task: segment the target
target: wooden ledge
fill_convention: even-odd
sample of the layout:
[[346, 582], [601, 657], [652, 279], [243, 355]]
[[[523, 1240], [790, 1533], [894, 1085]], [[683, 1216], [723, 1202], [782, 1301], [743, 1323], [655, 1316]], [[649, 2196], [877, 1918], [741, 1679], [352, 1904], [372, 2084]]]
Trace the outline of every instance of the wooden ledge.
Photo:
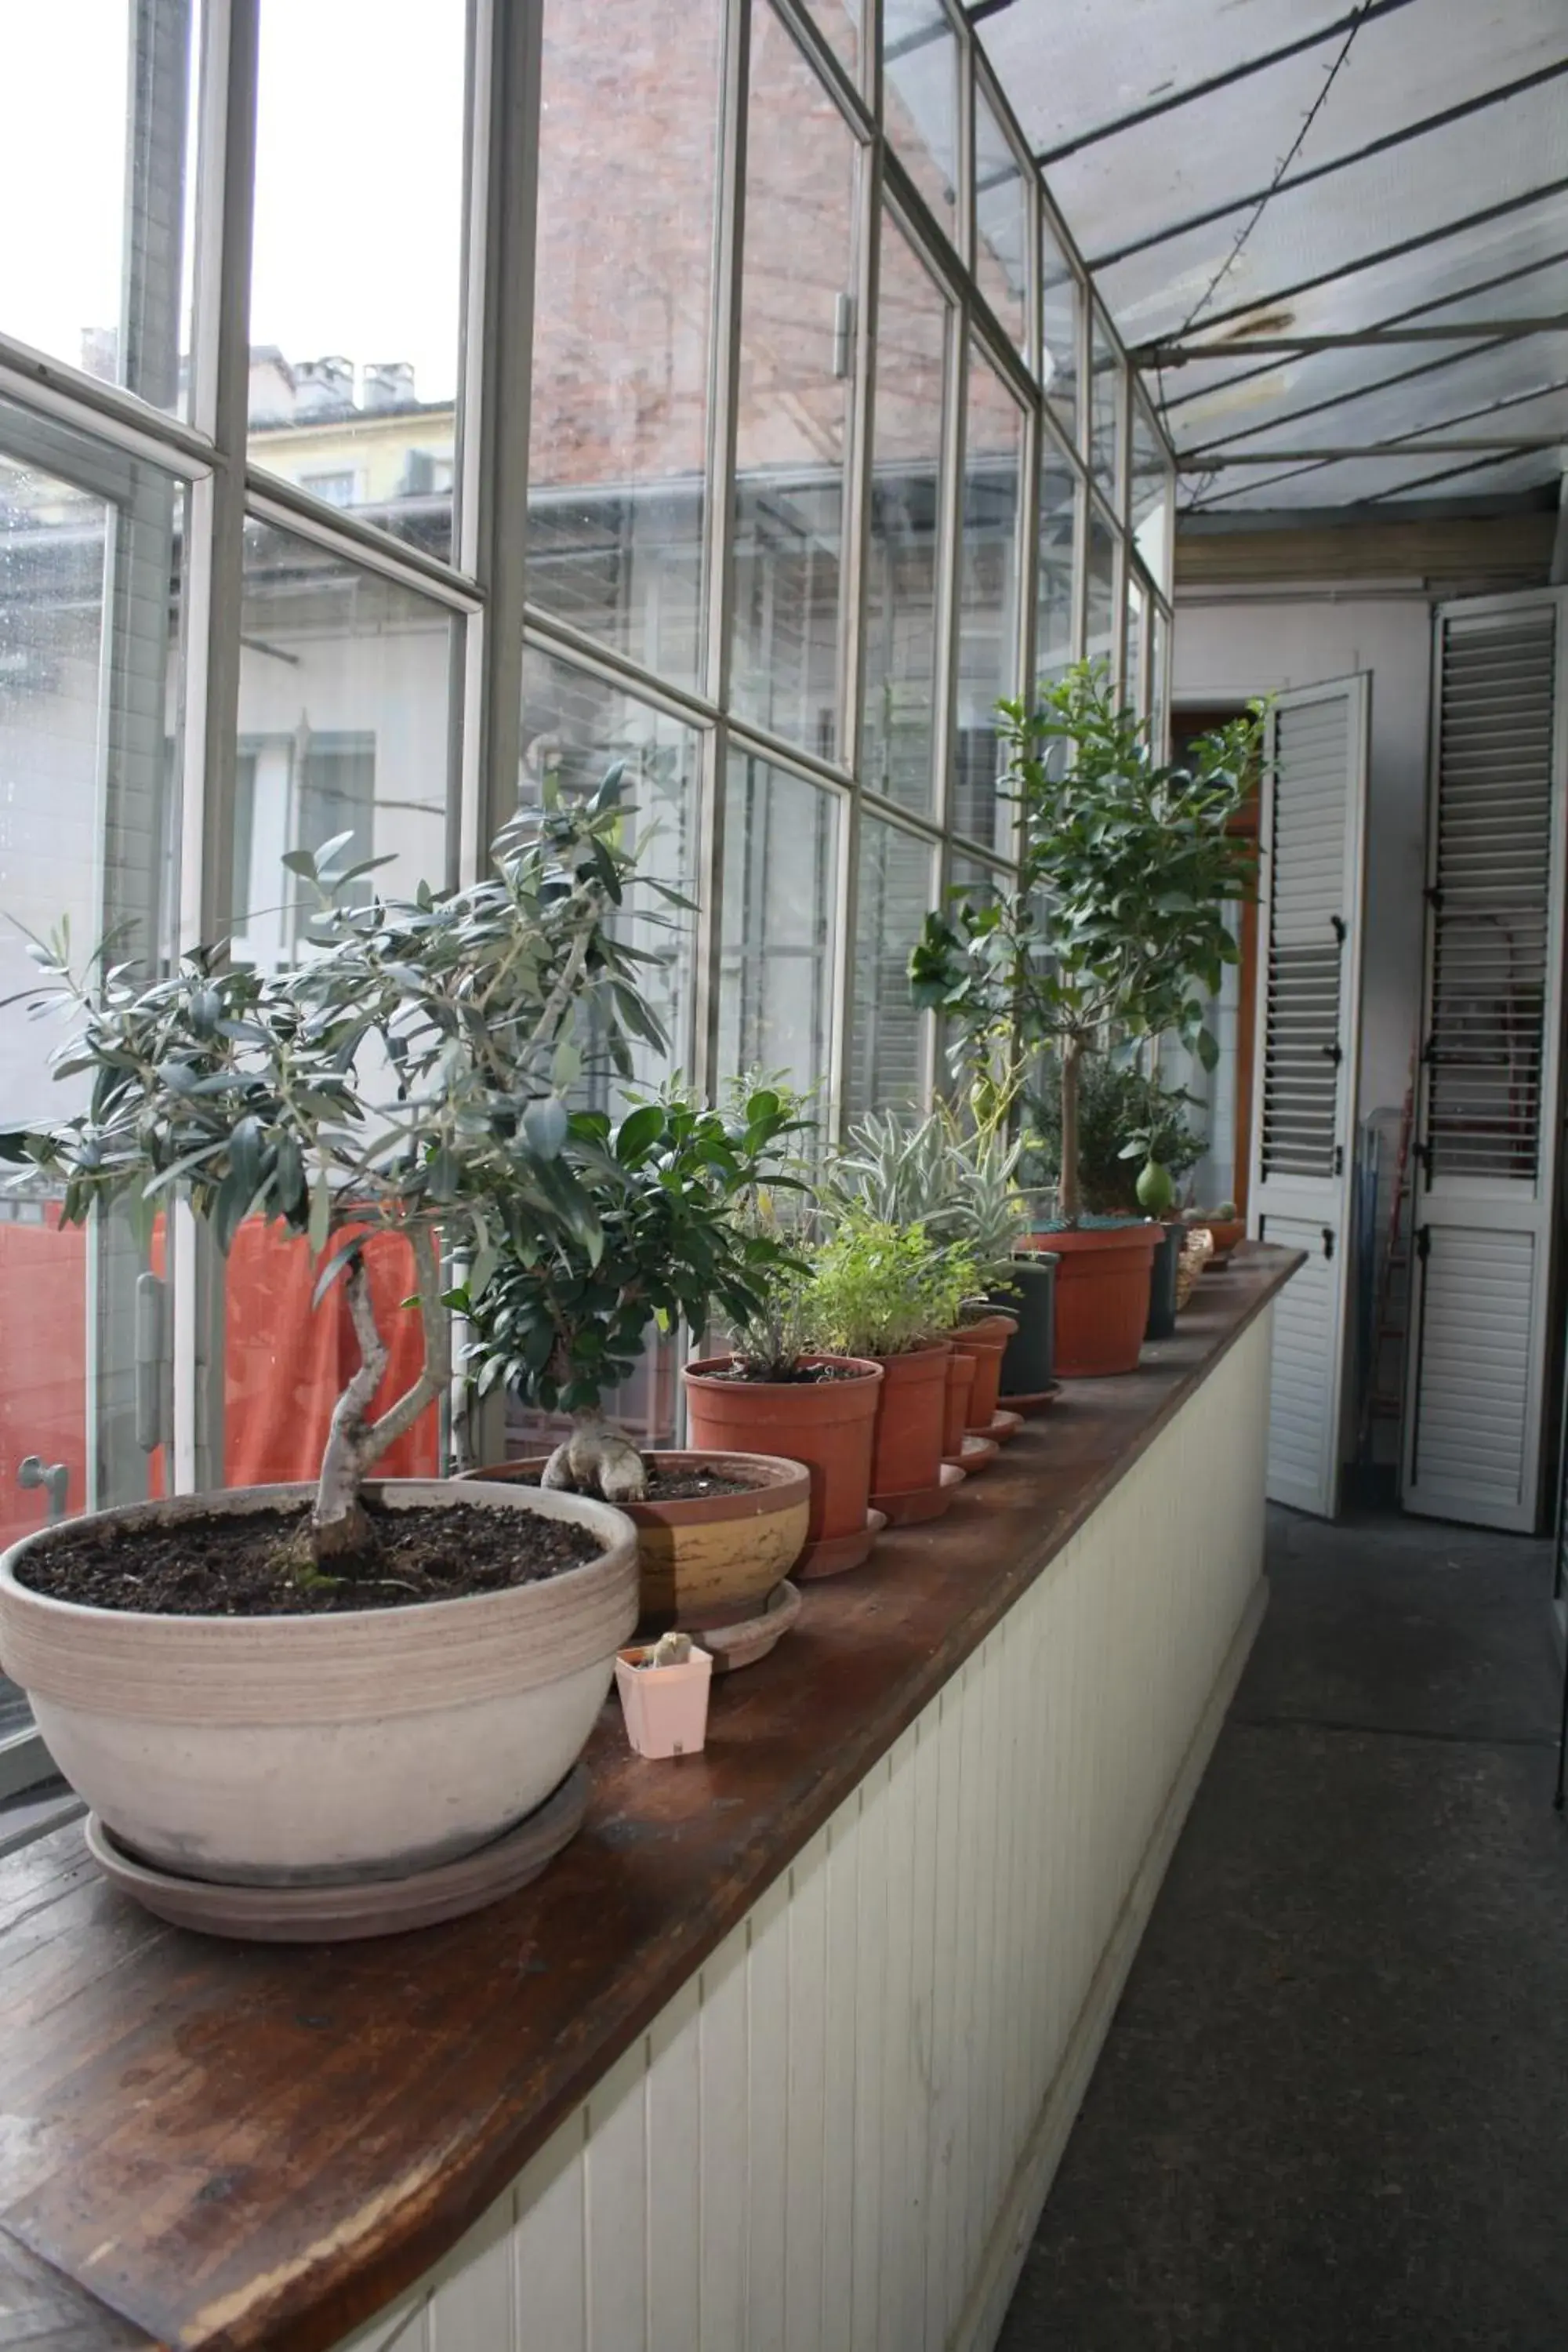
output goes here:
[[165, 2344], [190, 2352], [321, 2352], [395, 2297], [457, 2242], [940, 1690], [1290, 1276], [1299, 1255], [1255, 1245], [1201, 1284], [1173, 1339], [1149, 1348], [1137, 1375], [1072, 1385], [932, 1527], [886, 1536], [865, 1570], [808, 1587], [800, 1625], [773, 1655], [715, 1690], [706, 1752], [674, 1766], [639, 1764], [628, 1752], [613, 1696], [587, 1752], [595, 1790], [585, 1830], [534, 1888], [466, 1921], [374, 1944], [304, 1949], [231, 1947], [164, 1927], [107, 1888], [86, 1858], [79, 1824], [59, 1830], [0, 1865], [0, 2340], [94, 2352]]

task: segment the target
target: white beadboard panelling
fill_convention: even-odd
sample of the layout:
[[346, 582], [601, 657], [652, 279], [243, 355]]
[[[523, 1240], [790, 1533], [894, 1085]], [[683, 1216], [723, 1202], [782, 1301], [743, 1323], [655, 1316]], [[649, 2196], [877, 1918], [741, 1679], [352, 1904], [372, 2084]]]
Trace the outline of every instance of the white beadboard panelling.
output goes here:
[[417, 2295], [353, 2340], [352, 2352], [983, 2352], [994, 2342], [1028, 2236], [1246, 1649], [1259, 1605], [1270, 1318], [1260, 1318], [916, 1722]]
[[699, 2272], [700, 2352], [729, 2352], [744, 2342], [747, 2299], [747, 2244], [750, 2190], [750, 2127], [747, 2017], [749, 1923], [742, 1923], [704, 1966], [700, 1978], [700, 1999], [697, 2026], [700, 2104], [699, 2174], [700, 2240]]

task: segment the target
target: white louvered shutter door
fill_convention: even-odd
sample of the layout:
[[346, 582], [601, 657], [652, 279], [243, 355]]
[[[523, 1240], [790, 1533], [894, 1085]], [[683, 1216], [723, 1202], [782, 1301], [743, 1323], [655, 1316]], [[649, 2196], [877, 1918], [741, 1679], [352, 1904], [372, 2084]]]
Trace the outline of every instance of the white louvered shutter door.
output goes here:
[[1543, 591], [1450, 604], [1436, 616], [1434, 741], [1428, 841], [1427, 946], [1403, 1486], [1405, 1507], [1414, 1512], [1528, 1532], [1539, 1514], [1554, 1191], [1563, 942], [1564, 745], [1563, 592]]
[[1280, 694], [1271, 712], [1260, 834], [1262, 908], [1250, 1219], [1258, 1238], [1307, 1252], [1307, 1262], [1275, 1304], [1268, 1492], [1272, 1499], [1331, 1518], [1338, 1508], [1346, 1300], [1350, 1277], [1352, 1160], [1358, 1055], [1364, 813], [1371, 680], [1362, 675]]

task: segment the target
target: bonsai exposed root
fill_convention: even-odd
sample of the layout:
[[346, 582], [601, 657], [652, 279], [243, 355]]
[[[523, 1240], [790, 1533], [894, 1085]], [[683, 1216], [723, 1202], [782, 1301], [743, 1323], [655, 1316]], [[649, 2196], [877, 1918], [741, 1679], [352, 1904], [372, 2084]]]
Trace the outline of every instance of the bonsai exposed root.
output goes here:
[[638, 1450], [595, 1412], [580, 1416], [572, 1433], [552, 1454], [541, 1477], [542, 1487], [595, 1495], [614, 1505], [640, 1500], [647, 1496], [647, 1467]]

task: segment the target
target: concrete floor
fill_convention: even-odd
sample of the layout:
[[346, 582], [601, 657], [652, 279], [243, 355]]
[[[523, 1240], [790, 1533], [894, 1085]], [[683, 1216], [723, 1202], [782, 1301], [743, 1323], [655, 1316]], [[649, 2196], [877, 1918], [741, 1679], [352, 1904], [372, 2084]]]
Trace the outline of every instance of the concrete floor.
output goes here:
[[1269, 1528], [1271, 1608], [1172, 1866], [999, 2337], [1000, 2352], [1518, 2352], [1568, 2347], [1568, 1830], [1552, 1807], [1560, 1684], [1548, 1631], [1549, 1546], [1392, 1517], [1328, 1527], [1280, 1511]]

